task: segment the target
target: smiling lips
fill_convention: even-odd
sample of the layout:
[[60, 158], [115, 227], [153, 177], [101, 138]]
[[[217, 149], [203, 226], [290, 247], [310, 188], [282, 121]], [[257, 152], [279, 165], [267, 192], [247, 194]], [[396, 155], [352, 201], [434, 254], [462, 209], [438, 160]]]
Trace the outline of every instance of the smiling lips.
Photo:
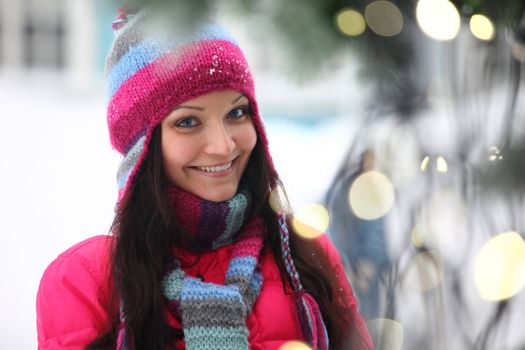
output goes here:
[[208, 174], [220, 175], [229, 173], [229, 170], [231, 170], [234, 163], [236, 159], [234, 159], [234, 160], [224, 164], [215, 166], [195, 166], [191, 168], [204, 172]]

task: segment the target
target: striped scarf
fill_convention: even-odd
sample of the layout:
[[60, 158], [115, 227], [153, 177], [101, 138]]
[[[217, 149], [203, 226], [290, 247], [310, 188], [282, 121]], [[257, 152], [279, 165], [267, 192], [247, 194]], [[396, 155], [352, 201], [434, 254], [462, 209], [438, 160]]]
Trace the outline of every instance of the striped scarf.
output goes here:
[[[249, 203], [249, 196], [243, 191], [227, 201], [217, 203], [200, 199], [193, 195], [171, 187], [169, 194], [176, 218], [184, 229], [195, 237], [201, 248], [212, 249], [234, 242], [231, 259], [227, 269], [224, 285], [220, 285], [202, 281], [198, 278], [186, 275], [175, 256], [168, 258], [166, 273], [163, 282], [163, 294], [169, 302], [170, 309], [182, 321], [185, 344], [187, 350], [202, 349], [249, 349], [248, 337], [249, 332], [246, 326], [246, 319], [259, 294], [263, 282], [263, 278], [257, 267], [263, 242], [264, 222], [259, 218], [245, 219]], [[125, 325], [125, 315], [121, 314], [122, 323], [117, 348], [123, 350], [134, 350], [133, 342], [128, 335]]]
[[[168, 258], [165, 276], [162, 283], [164, 296], [169, 302], [169, 308], [182, 323], [186, 349], [217, 349], [245, 350], [249, 349], [248, 337], [249, 331], [246, 326], [246, 320], [260, 292], [263, 282], [263, 277], [258, 268], [259, 258], [263, 243], [264, 222], [260, 217], [246, 219], [250, 198], [246, 192], [240, 192], [228, 201], [215, 203], [201, 199], [187, 192], [172, 188], [168, 192], [177, 222], [189, 233], [194, 236], [202, 249], [214, 249], [234, 242], [231, 259], [227, 269], [224, 285], [206, 282], [186, 274], [175, 256]], [[297, 293], [296, 303], [298, 315], [306, 341], [315, 349], [328, 350], [328, 335], [318, 305], [311, 295], [304, 291], [290, 253], [289, 236], [285, 216], [279, 218], [283, 260], [293, 288]], [[121, 324], [118, 337], [117, 350], [134, 350], [133, 341], [128, 335], [125, 325], [125, 316], [121, 311]]]

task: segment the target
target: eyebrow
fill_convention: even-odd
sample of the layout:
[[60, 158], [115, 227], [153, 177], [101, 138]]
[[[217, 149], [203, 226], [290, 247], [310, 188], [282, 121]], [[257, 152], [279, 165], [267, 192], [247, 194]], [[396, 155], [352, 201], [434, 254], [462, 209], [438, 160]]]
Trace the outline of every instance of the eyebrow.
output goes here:
[[205, 109], [204, 107], [194, 106], [180, 105], [173, 109], [173, 111], [183, 108], [186, 109], [191, 109], [195, 110], [204, 111]]
[[[204, 107], [196, 106], [183, 105], [179, 105], [173, 110], [177, 110], [182, 108], [195, 110], [204, 111], [205, 109]], [[233, 104], [239, 101], [241, 98], [246, 97], [244, 94], [241, 94], [230, 103]]]
[[246, 97], [244, 94], [240, 94], [240, 96], [239, 96], [234, 100], [232, 101], [232, 105], [233, 104], [240, 100], [241, 98]]

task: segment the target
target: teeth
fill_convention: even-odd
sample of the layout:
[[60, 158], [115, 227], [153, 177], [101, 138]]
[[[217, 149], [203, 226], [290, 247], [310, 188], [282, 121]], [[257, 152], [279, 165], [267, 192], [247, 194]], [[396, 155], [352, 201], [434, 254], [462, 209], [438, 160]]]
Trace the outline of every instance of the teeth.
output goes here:
[[219, 172], [224, 171], [228, 169], [232, 166], [232, 162], [230, 162], [221, 166], [203, 167], [197, 167], [199, 170], [207, 172]]

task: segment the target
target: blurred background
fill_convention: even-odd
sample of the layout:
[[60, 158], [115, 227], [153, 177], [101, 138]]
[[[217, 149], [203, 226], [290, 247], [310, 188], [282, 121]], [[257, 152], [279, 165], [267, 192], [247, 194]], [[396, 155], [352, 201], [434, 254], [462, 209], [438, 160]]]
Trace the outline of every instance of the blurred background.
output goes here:
[[[525, 93], [523, 89], [525, 53], [525, 2], [521, 0], [427, 0], [411, 1], [355, 0], [173, 1], [174, 20], [191, 22], [210, 17], [227, 27], [235, 35], [253, 67], [259, 103], [267, 128], [272, 154], [297, 217], [298, 229], [309, 237], [326, 231], [338, 248], [378, 349], [525, 349], [524, 317], [525, 255], [525, 196]], [[0, 255], [0, 349], [36, 349], [35, 299], [40, 278], [47, 265], [61, 252], [73, 244], [95, 234], [108, 234], [117, 194], [116, 171], [120, 156], [110, 147], [105, 118], [104, 59], [113, 37], [111, 24], [123, 2], [98, 0], [0, 0], [0, 244], [3, 248]], [[301, 222], [315, 228], [303, 232]], [[131, 5], [140, 6], [145, 2], [137, 0]]]

